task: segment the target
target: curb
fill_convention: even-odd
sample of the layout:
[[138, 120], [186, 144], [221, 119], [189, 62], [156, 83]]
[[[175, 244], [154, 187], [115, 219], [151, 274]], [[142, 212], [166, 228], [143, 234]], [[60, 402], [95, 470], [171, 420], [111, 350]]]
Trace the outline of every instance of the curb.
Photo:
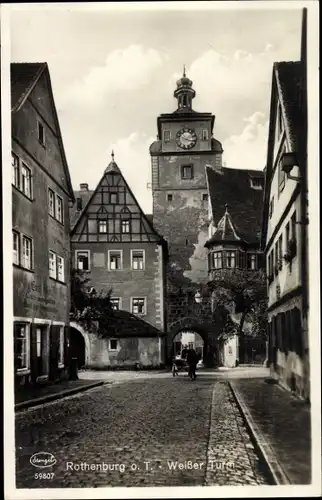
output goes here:
[[291, 483], [277, 459], [274, 452], [263, 435], [257, 424], [256, 424], [243, 399], [237, 390], [235, 390], [231, 382], [228, 382], [230, 388], [234, 398], [244, 420], [248, 430], [260, 456], [267, 467], [269, 473], [275, 485], [291, 485]]
[[68, 396], [78, 393], [83, 392], [96, 387], [104, 385], [104, 384], [109, 383], [104, 381], [100, 381], [87, 385], [78, 387], [71, 389], [67, 389], [58, 393], [53, 394], [49, 394], [49, 395], [15, 404], [14, 408], [16, 412], [43, 404], [49, 402], [61, 399]]

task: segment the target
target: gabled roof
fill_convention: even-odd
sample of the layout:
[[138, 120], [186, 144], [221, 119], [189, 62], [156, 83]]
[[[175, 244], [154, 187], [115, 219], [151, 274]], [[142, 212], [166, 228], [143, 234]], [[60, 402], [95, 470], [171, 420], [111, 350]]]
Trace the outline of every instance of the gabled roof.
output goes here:
[[300, 132], [300, 122], [301, 118], [299, 110], [301, 94], [301, 86], [303, 75], [303, 69], [301, 61], [295, 62], [282, 62], [274, 63], [274, 69], [277, 86], [277, 91], [282, 107], [288, 138], [292, 148], [296, 151]]
[[[77, 221], [83, 213], [86, 206], [94, 191], [92, 190], [76, 190], [78, 191], [74, 191], [74, 194], [76, 202], [70, 207], [69, 212], [70, 222], [70, 226], [71, 230], [72, 230]], [[81, 210], [78, 210], [77, 202], [77, 198], [81, 200], [82, 206]]]
[[249, 243], [255, 243], [259, 242], [261, 227], [261, 223], [263, 200], [263, 190], [258, 190], [251, 187], [251, 177], [255, 176], [263, 178], [263, 171], [245, 170], [228, 168], [224, 167], [219, 170], [210, 167], [206, 167], [206, 172], [210, 203], [214, 227], [217, 227], [228, 204], [229, 208], [229, 214], [230, 220], [227, 227], [231, 227], [230, 222], [234, 221], [232, 225], [238, 237]]
[[233, 222], [231, 217], [228, 211], [228, 206], [226, 203], [226, 210], [224, 216], [220, 220], [212, 237], [206, 242], [205, 246], [208, 247], [215, 243], [226, 242], [234, 243], [238, 243], [243, 242], [242, 238], [238, 234], [238, 230]]
[[81, 212], [75, 214], [75, 212], [71, 212], [71, 214], [74, 218], [74, 222], [73, 226], [71, 230], [71, 235], [74, 234], [83, 216], [86, 212], [91, 203], [91, 201], [95, 196], [104, 180], [105, 176], [112, 172], [118, 173], [121, 176], [125, 186], [126, 187], [138, 208], [140, 214], [145, 220], [152, 233], [154, 233], [157, 237], [159, 242], [164, 248], [167, 253], [167, 243], [165, 239], [158, 233], [154, 227], [150, 218], [145, 215], [140, 206], [137, 200], [123, 175], [120, 169], [114, 161], [114, 157], [113, 160], [105, 170], [103, 175], [99, 182], [94, 191], [86, 192], [91, 194], [86, 195], [87, 201]]
[[116, 337], [135, 337], [139, 338], [142, 337], [146, 338], [153, 337], [160, 337], [166, 334], [160, 330], [149, 323], [129, 312], [122, 310], [119, 311], [114, 311], [110, 323], [109, 333]]
[[273, 173], [273, 160], [276, 119], [277, 100], [280, 100], [285, 125], [286, 135], [292, 151], [297, 153], [302, 150], [306, 140], [302, 106], [301, 102], [303, 90], [302, 86], [305, 78], [305, 64], [301, 61], [293, 62], [277, 62], [273, 64], [271, 94], [269, 128], [267, 154], [264, 199], [264, 207], [262, 223], [262, 232], [261, 245], [264, 249], [266, 241], [269, 201], [271, 180]]
[[70, 199], [74, 201], [74, 195], [68, 166], [66, 157], [56, 108], [52, 88], [49, 70], [47, 63], [11, 63], [10, 67], [11, 89], [11, 111], [13, 114], [17, 112], [21, 109], [42, 75], [45, 74], [47, 80], [49, 91], [49, 96], [52, 106], [53, 114], [56, 126], [61, 155]]

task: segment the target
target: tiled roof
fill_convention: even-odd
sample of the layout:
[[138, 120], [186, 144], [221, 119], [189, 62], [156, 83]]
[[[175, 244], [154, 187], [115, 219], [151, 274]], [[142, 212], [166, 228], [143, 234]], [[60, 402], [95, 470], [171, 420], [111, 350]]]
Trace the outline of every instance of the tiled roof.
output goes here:
[[[78, 191], [74, 191], [74, 195], [76, 201], [73, 206], [69, 208], [70, 224], [70, 226], [71, 230], [72, 230], [77, 221], [83, 212], [89, 200], [93, 193], [93, 190], [80, 190]], [[81, 199], [82, 209], [78, 211], [78, 199]]]
[[280, 96], [290, 140], [293, 146], [294, 150], [297, 150], [297, 145], [301, 128], [300, 105], [301, 86], [303, 75], [303, 64], [298, 60], [297, 62], [279, 62], [274, 64], [274, 68], [277, 82], [278, 92]]
[[208, 246], [214, 243], [225, 242], [241, 242], [242, 240], [238, 233], [238, 230], [233, 222], [231, 217], [228, 211], [228, 205], [226, 205], [226, 210], [224, 216], [221, 218], [213, 235], [207, 242], [205, 246], [209, 247]]
[[256, 243], [260, 237], [263, 200], [263, 190], [251, 188], [251, 178], [255, 175], [260, 178], [265, 177], [262, 171], [245, 170], [228, 168], [223, 167], [220, 171], [207, 167], [206, 170], [211, 207], [214, 225], [217, 226], [226, 208], [226, 203], [229, 208], [229, 213], [234, 223], [234, 227], [236, 232], [240, 238], [250, 243]]
[[46, 63], [12, 63], [10, 66], [11, 92], [11, 109], [13, 110], [17, 108], [31, 89], [33, 85], [36, 81], [40, 73], [42, 72], [46, 65]]
[[119, 311], [114, 311], [113, 317], [110, 323], [110, 334], [116, 337], [159, 337], [166, 335], [162, 331], [153, 326], [147, 322], [131, 313], [126, 311], [121, 310]]

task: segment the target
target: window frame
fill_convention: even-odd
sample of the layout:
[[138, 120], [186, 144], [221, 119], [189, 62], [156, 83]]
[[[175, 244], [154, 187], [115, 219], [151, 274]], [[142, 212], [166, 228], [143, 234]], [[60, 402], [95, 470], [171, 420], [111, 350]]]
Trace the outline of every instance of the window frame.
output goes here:
[[[64, 223], [64, 215], [63, 202], [63, 198], [56, 193], [55, 194], [55, 216], [56, 220], [62, 224]], [[60, 201], [60, 209], [61, 207], [60, 216], [59, 213], [59, 209], [58, 211], [59, 203]]]
[[[136, 315], [139, 316], [146, 316], [147, 314], [147, 301], [146, 297], [140, 297], [134, 296], [136, 297], [131, 297], [131, 313]], [[142, 313], [138, 312], [134, 312], [134, 308], [135, 306], [134, 301], [144, 301], [144, 312]]]
[[[57, 254], [51, 250], [48, 251], [49, 263], [49, 268], [48, 266], [49, 272], [49, 277], [56, 280], [57, 278]], [[50, 263], [52, 262], [54, 263], [54, 267], [52, 269]], [[51, 253], [54, 258], [52, 260], [51, 257]], [[53, 273], [54, 275], [50, 274]]]
[[[128, 219], [121, 219], [121, 225], [120, 230], [121, 228], [121, 234], [130, 234], [131, 232], [131, 220], [130, 218]], [[123, 224], [125, 224], [126, 222], [126, 228], [129, 230], [125, 231], [123, 229]]]
[[[55, 194], [56, 194], [49, 186], [48, 189], [48, 213], [54, 218], [55, 218], [56, 208], [56, 203]], [[51, 194], [52, 196], [52, 203], [53, 201], [52, 208], [53, 208], [52, 212], [52, 214], [50, 209], [51, 207]]]
[[207, 141], [209, 140], [209, 136], [208, 129], [202, 129], [201, 132], [201, 140], [203, 141]]
[[172, 203], [173, 201], [173, 194], [171, 193], [167, 193], [167, 201], [168, 203]]
[[[75, 269], [87, 272], [85, 271], [90, 271], [91, 269], [91, 251], [89, 250], [75, 250]], [[87, 254], [88, 262], [88, 268], [86, 269], [82, 269], [78, 267], [78, 254], [83, 254], [81, 253], [85, 254], [85, 253]]]
[[202, 202], [207, 203], [208, 203], [209, 199], [209, 194], [207, 193], [202, 193]]
[[[14, 252], [16, 252], [17, 261], [16, 263], [14, 257], [13, 259], [13, 264], [20, 266], [21, 256], [21, 249], [20, 234], [18, 231], [14, 230], [12, 230], [13, 238], [13, 256], [15, 255]], [[15, 237], [17, 237], [17, 250], [15, 251], [14, 249]]]
[[[25, 162], [26, 161], [21, 160], [20, 173], [20, 190], [27, 198], [32, 199], [32, 181], [31, 183], [32, 176], [32, 172], [30, 168]], [[27, 179], [28, 190], [26, 191], [25, 187], [23, 184], [23, 179]], [[24, 176], [23, 173], [23, 168], [28, 174], [28, 176]]]
[[[225, 268], [228, 269], [236, 269], [237, 259], [236, 260], [237, 255], [236, 254], [236, 250], [226, 250], [224, 255], [225, 261]], [[230, 260], [233, 256], [234, 266], [228, 266], [228, 258], [230, 258]], [[229, 254], [231, 255], [228, 255]]]
[[15, 350], [16, 345], [17, 337], [16, 339], [15, 331], [16, 327], [25, 327], [25, 360], [26, 362], [24, 367], [18, 368], [14, 367], [15, 373], [19, 374], [23, 374], [27, 372], [30, 372], [30, 366], [31, 362], [30, 357], [30, 335], [31, 329], [30, 322], [17, 321], [14, 321], [14, 358], [16, 354], [16, 348]]
[[[146, 262], [145, 250], [143, 249], [131, 249], [130, 252], [131, 266], [131, 270], [138, 271], [143, 271], [145, 270]], [[134, 268], [133, 265], [133, 260], [134, 254], [136, 251], [137, 253], [142, 252], [142, 259], [143, 267], [141, 268]]]
[[[119, 195], [118, 191], [112, 191], [110, 192], [109, 193], [109, 203], [113, 205], [119, 204]], [[113, 196], [117, 197], [114, 199], [117, 201], [112, 201], [112, 196]]]
[[[192, 180], [194, 178], [193, 165], [194, 164], [182, 164], [181, 167], [181, 179], [186, 180]], [[190, 177], [184, 176], [184, 172], [186, 168], [189, 168], [190, 170], [190, 174], [192, 175], [188, 176]]]
[[[223, 251], [222, 250], [218, 251], [212, 252], [212, 258], [211, 263], [214, 270], [222, 269], [223, 267]], [[218, 266], [217, 267], [216, 262], [220, 262], [220, 266]]]
[[[45, 128], [41, 121], [39, 119], [37, 123], [38, 124], [37, 129], [38, 136], [38, 140], [41, 145], [45, 147], [46, 145], [46, 139]], [[42, 138], [39, 136], [41, 136], [40, 131], [42, 131]]]
[[[33, 240], [32, 238], [21, 233], [21, 246], [20, 244], [21, 250], [21, 256], [20, 265], [25, 269], [29, 270], [29, 271], [33, 269]], [[30, 252], [30, 256], [29, 258], [30, 262], [30, 266], [29, 267], [25, 265], [24, 248], [24, 241], [29, 242], [30, 244], [30, 249], [29, 247]]]
[[[57, 281], [64, 283], [65, 283], [65, 264], [64, 257], [58, 254], [56, 254], [56, 259], [57, 277]], [[62, 278], [61, 280], [60, 270], [60, 266], [61, 264], [62, 272]], [[59, 264], [59, 260], [61, 261]]]
[[[97, 220], [97, 226], [98, 234], [108, 234], [108, 221], [107, 219]], [[100, 226], [102, 225], [100, 224], [104, 224], [106, 229], [104, 230], [106, 231], [101, 231]]]
[[[114, 352], [119, 351], [119, 339], [115, 338], [110, 338], [109, 341], [109, 351], [110, 351]], [[112, 348], [111, 343], [113, 341], [117, 342], [116, 343], [116, 348]]]
[[[123, 269], [123, 250], [113, 250], [109, 249], [108, 252], [108, 270], [111, 271], [122, 271]], [[113, 254], [119, 254], [120, 260], [120, 267], [117, 269], [112, 269], [111, 266], [111, 254], [115, 253]]]
[[[121, 297], [111, 297], [110, 299], [111, 301], [112, 309], [117, 311], [121, 310], [122, 306], [122, 301]], [[113, 305], [113, 301], [118, 301], [117, 308], [118, 309], [114, 309]]]
[[[164, 129], [163, 132], [163, 142], [170, 142], [171, 140], [171, 130], [169, 129]], [[168, 133], [168, 138], [166, 138], [166, 133]]]
[[[20, 175], [19, 160], [19, 156], [12, 151], [11, 150], [12, 164], [12, 185], [13, 185], [18, 189], [20, 189]], [[14, 175], [13, 173], [14, 171]]]

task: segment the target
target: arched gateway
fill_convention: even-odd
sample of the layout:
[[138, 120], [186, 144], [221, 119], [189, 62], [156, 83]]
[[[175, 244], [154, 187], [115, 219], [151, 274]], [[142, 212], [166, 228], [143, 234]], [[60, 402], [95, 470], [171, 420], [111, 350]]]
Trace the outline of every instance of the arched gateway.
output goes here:
[[75, 322], [70, 322], [70, 343], [69, 347], [70, 357], [78, 357], [78, 367], [88, 366], [90, 358], [90, 342], [88, 333], [79, 325]]
[[183, 346], [191, 344], [200, 355], [205, 366], [215, 366], [218, 362], [218, 347], [216, 337], [213, 330], [214, 326], [209, 324], [198, 322], [198, 318], [192, 317], [188, 317], [181, 319], [171, 325], [168, 335], [167, 349], [168, 363], [182, 350]]

